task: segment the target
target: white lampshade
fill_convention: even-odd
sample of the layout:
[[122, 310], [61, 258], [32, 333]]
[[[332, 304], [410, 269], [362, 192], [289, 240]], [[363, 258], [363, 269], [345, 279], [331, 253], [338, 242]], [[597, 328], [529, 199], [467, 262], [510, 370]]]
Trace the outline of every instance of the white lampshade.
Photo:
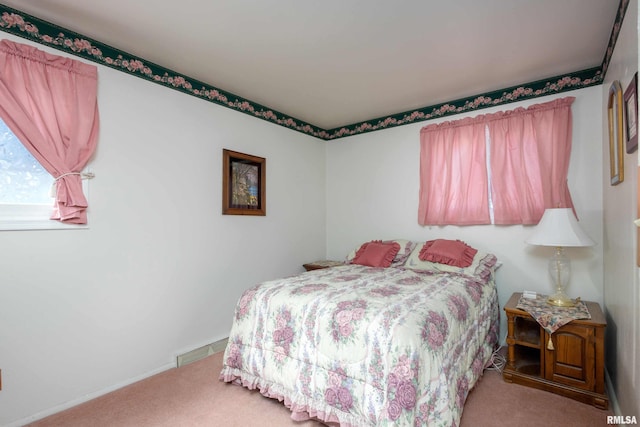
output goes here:
[[533, 233], [525, 242], [532, 245], [562, 247], [581, 247], [594, 245], [594, 241], [585, 233], [579, 225], [571, 208], [554, 208], [552, 209], [546, 209], [540, 221], [536, 227]]
[[564, 247], [581, 247], [594, 245], [593, 240], [586, 235], [579, 225], [571, 208], [557, 208], [546, 210], [531, 236], [525, 242], [534, 245], [555, 247], [554, 255], [550, 258], [548, 269], [550, 277], [556, 292], [548, 297], [548, 303], [556, 306], [567, 307], [574, 306], [577, 302], [573, 300], [566, 294], [565, 290], [569, 282], [571, 271], [570, 259], [564, 254]]

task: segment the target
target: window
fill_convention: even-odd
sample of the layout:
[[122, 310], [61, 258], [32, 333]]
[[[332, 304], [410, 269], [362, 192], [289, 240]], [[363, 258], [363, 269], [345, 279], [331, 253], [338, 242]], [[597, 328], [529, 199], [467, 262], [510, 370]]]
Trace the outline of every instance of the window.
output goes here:
[[[54, 200], [51, 194], [54, 179], [30, 153], [10, 129], [6, 125], [4, 121], [0, 118], [0, 230], [49, 229], [72, 228], [79, 228], [78, 224], [73, 226], [49, 220]], [[84, 180], [83, 187], [85, 194], [88, 194], [88, 188]]]
[[567, 178], [571, 147], [572, 122], [571, 107], [574, 97], [567, 97], [529, 107], [425, 126], [421, 131], [420, 172], [420, 192], [418, 220], [421, 225], [536, 224], [547, 207], [573, 207], [567, 183]]
[[4, 229], [67, 228], [54, 225], [56, 221], [66, 224], [87, 224], [87, 203], [82, 173], [95, 151], [99, 129], [97, 93], [97, 66], [47, 53], [27, 44], [16, 43], [9, 40], [0, 40], [0, 61], [4, 71], [0, 75], [0, 93], [2, 101], [2, 118], [21, 142], [55, 180], [56, 192], [45, 217], [37, 209], [44, 207], [40, 185], [47, 187], [37, 165], [30, 159], [28, 165], [21, 161], [30, 157], [23, 152], [5, 147], [7, 173], [4, 183], [10, 186], [0, 217]]
[[50, 205], [52, 201], [50, 190], [53, 183], [53, 178], [36, 160], [0, 118], [0, 204], [45, 204]]

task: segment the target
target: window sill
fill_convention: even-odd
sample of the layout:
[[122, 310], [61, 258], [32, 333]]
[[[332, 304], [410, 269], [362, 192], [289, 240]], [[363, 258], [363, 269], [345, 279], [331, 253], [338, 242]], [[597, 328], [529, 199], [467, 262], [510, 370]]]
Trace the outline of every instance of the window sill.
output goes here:
[[53, 220], [46, 219], [48, 220], [0, 220], [0, 231], [15, 231], [38, 230], [64, 230], [87, 229], [89, 228], [88, 224], [68, 224]]

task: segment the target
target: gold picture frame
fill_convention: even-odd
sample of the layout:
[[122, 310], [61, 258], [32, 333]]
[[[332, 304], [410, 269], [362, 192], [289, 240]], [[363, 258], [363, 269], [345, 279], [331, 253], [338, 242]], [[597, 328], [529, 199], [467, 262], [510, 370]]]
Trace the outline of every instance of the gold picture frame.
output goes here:
[[266, 216], [266, 159], [226, 149], [223, 149], [223, 191], [222, 214], [227, 215], [247, 215]]
[[623, 107], [623, 96], [620, 82], [616, 80], [610, 86], [608, 101], [608, 117], [609, 139], [610, 169], [610, 181], [611, 185], [617, 185], [624, 181], [624, 146]]

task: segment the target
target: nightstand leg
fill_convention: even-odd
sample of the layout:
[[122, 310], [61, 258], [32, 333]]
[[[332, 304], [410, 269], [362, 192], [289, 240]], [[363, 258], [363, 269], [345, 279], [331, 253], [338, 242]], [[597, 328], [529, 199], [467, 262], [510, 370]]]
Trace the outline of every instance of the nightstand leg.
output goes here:
[[507, 318], [508, 334], [506, 340], [508, 346], [507, 359], [507, 366], [511, 369], [515, 369], [515, 346], [514, 327], [515, 321], [514, 316], [508, 314]]

